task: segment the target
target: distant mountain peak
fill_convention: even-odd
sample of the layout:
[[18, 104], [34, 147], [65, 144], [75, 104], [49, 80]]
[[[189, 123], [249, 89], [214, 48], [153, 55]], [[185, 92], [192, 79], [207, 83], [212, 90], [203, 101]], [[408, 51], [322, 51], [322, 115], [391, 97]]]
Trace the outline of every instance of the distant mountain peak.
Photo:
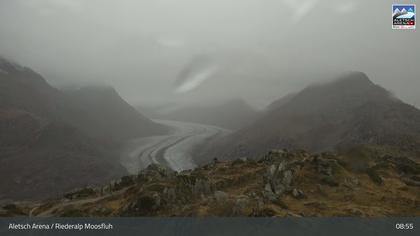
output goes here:
[[293, 99], [305, 100], [302, 102], [307, 103], [316, 100], [324, 98], [331, 101], [332, 97], [343, 97], [344, 93], [348, 96], [363, 96], [363, 94], [369, 94], [373, 88], [374, 89], [378, 90], [379, 94], [386, 95], [390, 94], [386, 90], [375, 84], [371, 81], [365, 73], [361, 72], [348, 72], [338, 77], [334, 80], [324, 83], [313, 84], [313, 85], [307, 87], [298, 93]]
[[321, 93], [316, 95], [321, 97], [322, 93], [332, 93], [339, 95], [340, 92], [352, 92], [361, 93], [370, 89], [371, 88], [376, 86], [379, 87], [372, 82], [365, 73], [361, 72], [348, 72], [344, 74], [331, 81], [323, 83], [319, 83], [311, 85], [307, 87], [296, 95], [308, 94], [306, 93], [311, 92], [319, 91], [316, 93]]
[[342, 75], [335, 80], [334, 80], [335, 82], [350, 81], [368, 84], [374, 84], [364, 72], [354, 71], [350, 71], [352, 72], [348, 72]]
[[291, 149], [302, 148], [314, 151], [323, 151], [363, 144], [386, 145], [406, 150], [411, 153], [420, 152], [417, 144], [420, 139], [420, 111], [396, 98], [387, 90], [371, 81], [364, 72], [349, 72], [327, 83], [312, 85], [293, 95], [288, 96], [275, 101], [268, 111], [251, 125], [233, 133], [223, 141], [221, 148], [215, 151], [209, 151], [210, 155], [220, 155], [226, 157], [232, 156], [232, 154], [244, 155], [253, 154], [260, 154], [265, 150], [275, 148], [286, 148]]

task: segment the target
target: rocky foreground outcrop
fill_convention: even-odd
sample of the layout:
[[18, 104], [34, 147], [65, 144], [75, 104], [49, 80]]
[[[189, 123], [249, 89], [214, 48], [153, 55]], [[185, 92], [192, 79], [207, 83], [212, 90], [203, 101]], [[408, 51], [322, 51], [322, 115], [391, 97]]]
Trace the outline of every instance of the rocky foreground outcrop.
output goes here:
[[332, 153], [310, 154], [304, 151], [294, 151], [280, 150], [270, 152], [258, 160], [242, 159], [227, 162], [216, 160], [212, 163], [193, 170], [175, 172], [155, 164], [151, 165], [137, 175], [124, 177], [120, 180], [99, 188], [87, 188], [76, 190], [67, 194], [62, 198], [38, 202], [29, 202], [11, 203], [3, 205], [1, 215], [5, 216], [20, 215], [43, 216], [254, 216], [298, 216], [420, 216], [420, 164], [408, 158], [388, 155], [380, 155], [361, 158], [361, 152], [351, 151], [340, 155]]

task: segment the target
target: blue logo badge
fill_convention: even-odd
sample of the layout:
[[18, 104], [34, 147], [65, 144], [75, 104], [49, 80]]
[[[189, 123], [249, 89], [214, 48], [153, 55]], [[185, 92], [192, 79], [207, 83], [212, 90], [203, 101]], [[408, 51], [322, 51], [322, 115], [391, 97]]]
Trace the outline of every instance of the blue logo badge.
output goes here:
[[396, 4], [392, 5], [392, 21], [393, 19], [392, 28], [395, 29], [415, 29], [416, 25], [416, 5], [414, 4]]

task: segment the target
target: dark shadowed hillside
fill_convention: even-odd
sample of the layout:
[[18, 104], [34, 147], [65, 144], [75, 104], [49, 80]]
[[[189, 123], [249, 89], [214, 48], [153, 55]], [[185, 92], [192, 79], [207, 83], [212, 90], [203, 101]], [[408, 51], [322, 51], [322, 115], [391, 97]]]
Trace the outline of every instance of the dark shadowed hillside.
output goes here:
[[109, 136], [113, 144], [129, 138], [163, 132], [165, 128], [150, 121], [139, 114], [116, 94], [113, 90], [102, 92], [98, 90], [87, 90], [89, 94], [66, 94], [52, 87], [38, 74], [30, 69], [0, 58], [0, 198], [36, 198], [52, 196], [72, 188], [101, 183], [117, 177], [126, 172], [119, 164], [114, 149], [104, 139]]
[[142, 115], [119, 96], [119, 94], [111, 87], [95, 87], [91, 86], [82, 88], [70, 90], [68, 89], [64, 91], [66, 102], [66, 111], [65, 119], [91, 136], [99, 138], [106, 138], [120, 140], [125, 140], [138, 137], [141, 137], [165, 133], [167, 131], [164, 126], [155, 123]]
[[210, 146], [207, 151], [207, 156], [222, 156], [226, 158], [233, 156], [244, 156], [261, 154], [271, 148], [302, 148], [313, 151], [319, 151], [334, 150], [364, 144], [371, 145], [384, 145], [394, 147], [410, 153], [420, 153], [420, 111], [414, 107], [404, 103], [396, 98], [383, 88], [371, 82], [364, 73], [354, 72], [343, 76], [334, 81], [324, 84], [313, 85], [296, 94], [274, 103], [264, 116], [250, 126], [240, 130]]
[[39, 127], [36, 134], [32, 136], [26, 136], [29, 140], [23, 145], [8, 151], [1, 150], [0, 163], [0, 180], [1, 198], [24, 199], [36, 199], [56, 196], [61, 193], [68, 190], [79, 187], [100, 184], [122, 175], [126, 172], [115, 160], [113, 156], [103, 149], [98, 142], [89, 138], [77, 129], [64, 123], [49, 122], [45, 127]]
[[40, 75], [28, 68], [25, 68], [15, 63], [6, 60], [0, 57], [0, 105], [0, 109], [5, 110], [12, 110], [17, 109], [22, 110], [41, 116], [48, 118], [53, 118], [54, 114], [54, 110], [56, 110], [59, 103], [60, 93], [58, 90], [50, 86]]

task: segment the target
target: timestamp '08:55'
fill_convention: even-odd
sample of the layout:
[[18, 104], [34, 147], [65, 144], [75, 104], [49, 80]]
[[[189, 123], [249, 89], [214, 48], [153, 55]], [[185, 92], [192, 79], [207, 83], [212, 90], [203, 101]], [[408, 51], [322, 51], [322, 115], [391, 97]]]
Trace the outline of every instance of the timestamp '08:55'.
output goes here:
[[395, 226], [396, 229], [399, 230], [410, 230], [414, 229], [414, 223], [396, 223]]

